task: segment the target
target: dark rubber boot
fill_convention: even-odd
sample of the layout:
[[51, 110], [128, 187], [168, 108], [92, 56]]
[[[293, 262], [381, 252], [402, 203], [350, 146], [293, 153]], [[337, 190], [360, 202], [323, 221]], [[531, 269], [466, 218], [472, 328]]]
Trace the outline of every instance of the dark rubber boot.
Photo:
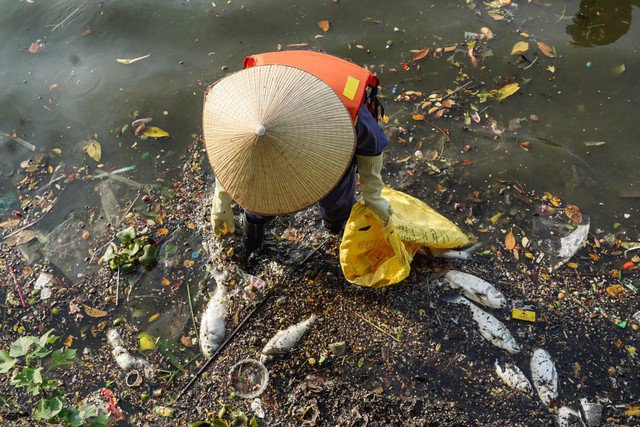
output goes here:
[[326, 230], [330, 233], [336, 235], [337, 235], [341, 234], [344, 228], [346, 221], [344, 222], [334, 222], [326, 220], [323, 220], [323, 225]]
[[265, 224], [253, 224], [248, 221], [245, 214], [243, 217], [243, 242], [247, 257], [252, 253], [260, 249], [262, 245], [263, 239], [264, 234]]

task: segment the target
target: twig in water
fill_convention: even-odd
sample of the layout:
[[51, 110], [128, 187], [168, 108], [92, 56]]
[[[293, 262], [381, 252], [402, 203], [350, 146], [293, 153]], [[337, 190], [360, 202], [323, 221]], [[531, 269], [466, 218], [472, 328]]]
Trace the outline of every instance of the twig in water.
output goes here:
[[464, 84], [465, 85], [460, 86], [450, 93], [442, 97], [443, 98], [439, 101], [443, 101], [454, 95], [462, 90], [466, 88], [473, 83], [473, 80], [471, 80]]
[[193, 309], [191, 296], [189, 283], [187, 281], [186, 285], [187, 289], [188, 299], [191, 317], [193, 324], [194, 329], [196, 338], [197, 339], [198, 347], [201, 348], [200, 346], [199, 333], [196, 322]]
[[273, 291], [273, 287], [263, 298], [246, 316], [231, 333], [214, 353], [209, 358], [197, 372], [188, 384], [180, 391], [175, 400], [178, 401], [185, 392], [188, 391], [201, 375], [216, 358], [244, 325], [253, 315], [257, 310], [263, 306], [270, 297]]
[[28, 149], [32, 152], [36, 150], [36, 146], [28, 142], [23, 139], [16, 136], [15, 137], [10, 134], [4, 132], [0, 132], [0, 136], [4, 136], [17, 142], [24, 147]]
[[300, 269], [308, 260], [313, 255], [329, 241], [330, 237], [327, 237], [315, 248], [308, 253], [295, 267], [296, 270]]
[[128, 207], [124, 213], [121, 217], [119, 221], [119, 223], [121, 223], [137, 201], [140, 196], [140, 192], [139, 190], [135, 198]]
[[76, 13], [87, 3], [85, 2], [79, 6], [72, 11], [68, 16], [59, 23], [55, 25], [53, 29], [51, 30], [52, 32], [62, 25], [67, 21]]
[[429, 121], [425, 118], [424, 121], [431, 126], [435, 128], [439, 131], [446, 137], [448, 142], [451, 142], [451, 140], [447, 132], [441, 128]]
[[538, 56], [536, 56], [534, 60], [526, 67], [523, 69], [525, 70], [529, 68], [533, 65], [534, 65], [537, 60], [538, 60]]
[[119, 304], [119, 297], [120, 279], [120, 266], [118, 266], [117, 275], [116, 293], [116, 297], [115, 304], [117, 307]]
[[389, 332], [383, 329], [369, 320], [363, 316], [359, 315], [358, 313], [354, 313], [356, 316], [368, 323], [375, 328], [381, 332], [387, 335], [393, 339], [398, 342], [402, 341], [396, 337]]
[[27, 307], [24, 300], [22, 291], [19, 283], [15, 274], [14, 270], [12, 266], [9, 267], [9, 268], [15, 285], [19, 295], [20, 300], [24, 309], [25, 308]]

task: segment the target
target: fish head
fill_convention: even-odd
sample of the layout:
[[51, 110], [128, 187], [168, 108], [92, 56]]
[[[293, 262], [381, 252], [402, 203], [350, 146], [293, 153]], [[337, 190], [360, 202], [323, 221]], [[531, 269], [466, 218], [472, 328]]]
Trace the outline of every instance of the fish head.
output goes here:
[[500, 308], [505, 308], [507, 304], [505, 297], [502, 293], [495, 289], [491, 289], [486, 293], [486, 298], [488, 302], [491, 307]]
[[542, 402], [551, 407], [556, 407], [556, 402], [557, 394], [550, 386], [546, 385], [538, 386], [538, 394]]
[[513, 354], [517, 354], [521, 351], [521, 347], [514, 337], [513, 338], [512, 336], [507, 339], [504, 342], [506, 350]]

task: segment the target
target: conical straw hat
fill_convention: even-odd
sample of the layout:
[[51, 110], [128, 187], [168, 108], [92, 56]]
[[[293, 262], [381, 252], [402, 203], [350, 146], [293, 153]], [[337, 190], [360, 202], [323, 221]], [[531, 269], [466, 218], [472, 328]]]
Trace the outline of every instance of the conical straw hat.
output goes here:
[[338, 182], [351, 163], [355, 147], [355, 132], [351, 118], [345, 106], [331, 87], [310, 73], [293, 67], [280, 65], [266, 65], [248, 68], [223, 78], [208, 88], [205, 96], [203, 116], [203, 132], [207, 153], [216, 178], [233, 199], [246, 210], [263, 215], [274, 215], [294, 212], [310, 206], [327, 195]]

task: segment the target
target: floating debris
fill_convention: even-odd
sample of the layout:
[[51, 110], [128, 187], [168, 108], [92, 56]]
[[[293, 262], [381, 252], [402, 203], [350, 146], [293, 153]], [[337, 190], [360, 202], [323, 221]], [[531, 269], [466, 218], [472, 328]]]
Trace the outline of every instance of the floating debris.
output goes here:
[[497, 308], [505, 308], [507, 303], [503, 294], [499, 291], [491, 284], [482, 279], [470, 274], [454, 270], [445, 273], [445, 277], [453, 288], [461, 290], [464, 295], [470, 299], [488, 307]]
[[534, 351], [530, 364], [533, 382], [539, 397], [544, 404], [548, 406], [555, 405], [555, 401], [558, 396], [557, 385], [558, 387], [558, 380], [555, 365], [551, 358], [550, 354], [545, 350], [539, 348]]
[[228, 299], [222, 282], [218, 280], [216, 290], [213, 296], [208, 303], [202, 317], [200, 328], [200, 341], [202, 352], [205, 357], [210, 357], [218, 348], [225, 336], [226, 330], [225, 321], [228, 311]]
[[588, 223], [577, 226], [575, 230], [568, 235], [560, 239], [560, 248], [558, 255], [559, 260], [553, 268], [556, 269], [574, 256], [576, 252], [584, 246], [587, 240], [590, 227], [590, 223]]
[[583, 416], [587, 427], [596, 427], [600, 425], [603, 411], [603, 406], [599, 403], [595, 403], [589, 402], [586, 398], [582, 398], [580, 401]]
[[316, 319], [316, 315], [314, 314], [307, 319], [289, 327], [287, 329], [278, 331], [268, 342], [263, 349], [260, 359], [261, 363], [267, 363], [272, 361], [276, 355], [285, 354], [295, 347], [300, 340], [310, 328]]
[[117, 330], [111, 328], [107, 333], [107, 338], [109, 343], [112, 347], [112, 354], [116, 362], [121, 369], [126, 372], [130, 371], [136, 368], [142, 369], [146, 378], [149, 379], [153, 378], [155, 374], [154, 369], [148, 361], [142, 358], [136, 358], [131, 355], [125, 347], [121, 337]]
[[503, 370], [497, 360], [495, 363], [496, 372], [499, 378], [502, 379], [505, 384], [512, 388], [523, 392], [529, 394], [532, 392], [532, 388], [531, 384], [522, 371], [514, 364], [506, 363]]
[[581, 420], [580, 413], [568, 407], [564, 406], [558, 410], [557, 421], [559, 427], [585, 427], [585, 423]]

